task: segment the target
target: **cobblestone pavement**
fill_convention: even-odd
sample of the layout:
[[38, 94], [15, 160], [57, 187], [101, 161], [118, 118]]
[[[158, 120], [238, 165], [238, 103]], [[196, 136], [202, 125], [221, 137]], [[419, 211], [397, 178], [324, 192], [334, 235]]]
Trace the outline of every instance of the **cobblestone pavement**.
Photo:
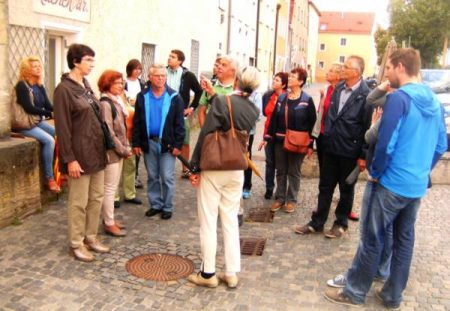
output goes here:
[[[347, 308], [327, 302], [322, 296], [326, 288], [326, 280], [345, 270], [350, 264], [357, 246], [359, 223], [351, 223], [347, 235], [342, 240], [330, 240], [321, 235], [303, 237], [293, 234], [293, 226], [306, 223], [317, 202], [317, 179], [305, 179], [301, 183], [297, 210], [292, 214], [287, 214], [280, 210], [275, 215], [273, 223], [246, 222], [241, 228], [241, 236], [268, 238], [263, 256], [243, 256], [239, 287], [231, 291], [222, 285], [215, 289], [198, 288], [183, 279], [169, 282], [148, 281], [129, 275], [124, 266], [129, 259], [142, 254], [157, 252], [181, 255], [193, 261], [196, 269], [200, 266], [200, 250], [196, 212], [195, 191], [186, 180], [177, 179], [174, 217], [168, 221], [143, 216], [149, 205], [144, 190], [139, 190], [138, 195], [145, 203], [141, 206], [122, 203], [122, 207], [116, 210], [116, 217], [128, 225], [128, 235], [123, 238], [113, 238], [100, 233], [100, 239], [113, 248], [110, 254], [96, 255], [97, 260], [90, 264], [77, 261], [68, 255], [67, 239], [66, 196], [44, 208], [44, 212], [26, 218], [22, 225], [6, 227], [0, 231], [0, 310], [243, 310], [346, 310]], [[448, 225], [450, 190], [448, 186], [435, 185], [423, 200], [416, 228], [416, 244], [409, 282], [405, 294], [401, 310], [450, 310], [450, 229]], [[254, 178], [251, 199], [244, 201], [246, 211], [254, 207], [269, 207], [271, 202], [263, 199], [264, 186], [262, 181]], [[372, 289], [369, 293], [363, 310], [383, 310], [382, 306], [377, 302]], [[355, 209], [359, 210], [364, 183], [359, 181], [356, 188]], [[219, 240], [217, 270], [223, 269], [223, 246]], [[264, 165], [262, 153], [256, 152], [256, 164], [262, 169]], [[335, 219], [332, 215], [327, 226]], [[337, 194], [332, 204], [336, 205]]]

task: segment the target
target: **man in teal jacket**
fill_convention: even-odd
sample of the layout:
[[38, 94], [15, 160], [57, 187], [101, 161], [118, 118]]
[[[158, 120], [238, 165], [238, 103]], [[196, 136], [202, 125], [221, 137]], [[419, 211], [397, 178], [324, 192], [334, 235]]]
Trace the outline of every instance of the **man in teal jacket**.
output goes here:
[[165, 67], [161, 65], [152, 65], [149, 74], [150, 87], [138, 94], [135, 107], [135, 113], [133, 121], [133, 129], [132, 144], [134, 153], [138, 155], [143, 154], [148, 176], [147, 192], [151, 208], [146, 212], [146, 216], [151, 217], [161, 213], [161, 218], [166, 220], [172, 218], [173, 206], [173, 199], [175, 184], [174, 173], [176, 156], [180, 155], [185, 135], [184, 120], [184, 104], [182, 98], [173, 90], [166, 85], [167, 75]]

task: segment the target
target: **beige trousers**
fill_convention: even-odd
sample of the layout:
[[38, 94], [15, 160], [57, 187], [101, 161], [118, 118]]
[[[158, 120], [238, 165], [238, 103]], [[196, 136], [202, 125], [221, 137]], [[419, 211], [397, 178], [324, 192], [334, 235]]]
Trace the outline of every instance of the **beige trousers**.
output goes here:
[[83, 239], [91, 240], [96, 239], [100, 214], [104, 193], [104, 169], [96, 173], [88, 175], [82, 175], [80, 178], [76, 179], [68, 177], [68, 186], [69, 190], [68, 199], [68, 225], [70, 246], [73, 248], [77, 248], [83, 245]]
[[119, 184], [123, 161], [122, 158], [119, 162], [113, 163], [107, 165], [104, 171], [104, 197], [102, 207], [102, 217], [106, 225], [110, 226], [114, 224], [114, 200], [115, 194]]
[[216, 261], [217, 237], [217, 219], [220, 214], [221, 224], [224, 242], [226, 272], [231, 273], [235, 273], [240, 271], [240, 249], [238, 219], [237, 218], [244, 179], [243, 171], [202, 171], [200, 177], [200, 184], [197, 192], [198, 210], [198, 214], [200, 226], [200, 234], [202, 258], [202, 271], [206, 273], [214, 273], [216, 269], [215, 265]]

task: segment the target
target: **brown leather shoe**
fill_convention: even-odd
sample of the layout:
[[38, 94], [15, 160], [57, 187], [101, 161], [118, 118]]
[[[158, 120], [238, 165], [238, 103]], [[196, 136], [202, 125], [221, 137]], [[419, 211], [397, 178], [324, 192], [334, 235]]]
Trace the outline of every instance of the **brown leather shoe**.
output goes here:
[[110, 248], [101, 243], [98, 239], [95, 239], [91, 241], [87, 240], [84, 242], [87, 248], [92, 251], [99, 253], [108, 253], [110, 252]]
[[115, 225], [120, 229], [126, 229], [126, 226], [122, 223], [117, 220], [115, 220]]
[[284, 206], [284, 203], [279, 201], [275, 201], [271, 207], [271, 211], [274, 212], [278, 211], [280, 208]]
[[91, 262], [95, 260], [95, 258], [93, 254], [83, 245], [77, 248], [71, 248], [70, 250], [70, 254], [76, 259], [85, 262]]
[[48, 180], [46, 185], [49, 190], [54, 193], [58, 193], [62, 191], [56, 182], [53, 178], [52, 178]]
[[293, 202], [289, 202], [285, 205], [284, 210], [287, 213], [293, 213], [295, 210], [295, 203]]
[[105, 234], [106, 233], [113, 236], [118, 237], [122, 237], [126, 235], [126, 232], [122, 230], [121, 229], [116, 223], [110, 226], [106, 225], [104, 225]]

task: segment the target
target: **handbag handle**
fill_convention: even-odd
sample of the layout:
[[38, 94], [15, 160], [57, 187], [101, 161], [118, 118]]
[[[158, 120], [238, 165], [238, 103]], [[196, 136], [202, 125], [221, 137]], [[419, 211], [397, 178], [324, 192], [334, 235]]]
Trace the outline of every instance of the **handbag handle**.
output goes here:
[[229, 112], [230, 118], [231, 127], [232, 133], [232, 137], [235, 138], [235, 132], [234, 123], [232, 115], [232, 109], [231, 102], [229, 94], [227, 97], [226, 95], [227, 100], [227, 104]]

